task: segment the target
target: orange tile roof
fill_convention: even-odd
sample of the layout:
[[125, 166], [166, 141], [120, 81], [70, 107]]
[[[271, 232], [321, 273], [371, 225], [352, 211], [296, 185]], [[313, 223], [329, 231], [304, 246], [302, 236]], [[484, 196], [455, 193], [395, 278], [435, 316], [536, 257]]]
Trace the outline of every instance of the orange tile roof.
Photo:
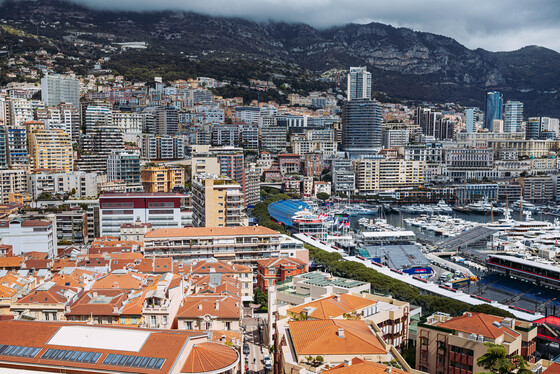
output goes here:
[[[290, 332], [294, 346], [297, 355], [346, 355], [369, 354], [384, 354], [387, 352], [376, 336], [364, 321], [360, 320], [351, 320], [327, 319], [325, 320], [316, 320], [290, 321], [289, 326]], [[344, 337], [338, 336], [339, 329], [343, 329], [344, 333]]]
[[30, 303], [37, 304], [64, 304], [67, 300], [64, 294], [66, 290], [71, 290], [77, 293], [78, 289], [70, 287], [66, 287], [53, 283], [51, 287], [45, 290], [45, 284], [42, 285], [33, 290], [29, 294], [22, 298], [18, 300], [15, 304], [26, 304]]
[[221, 295], [217, 296], [213, 295], [199, 295], [195, 296], [189, 296], [184, 299], [183, 304], [180, 308], [177, 314], [177, 318], [198, 318], [207, 314], [225, 319], [239, 319], [241, 316], [241, 311], [242, 303], [238, 297]]
[[267, 267], [278, 267], [285, 264], [293, 264], [298, 265], [305, 266], [308, 264], [303, 261], [295, 258], [281, 257], [283, 258], [275, 258], [258, 260], [257, 262], [260, 266]]
[[211, 268], [214, 273], [229, 273], [250, 272], [251, 270], [248, 266], [237, 264], [233, 264], [218, 260], [214, 261], [202, 261], [198, 261], [191, 266], [191, 273], [196, 274], [202, 273], [207, 274], [211, 272]]
[[221, 370], [232, 365], [236, 364], [239, 359], [239, 353], [235, 350], [223, 344], [210, 342], [197, 344], [193, 347], [180, 373], [200, 373]]
[[[48, 343], [62, 326], [75, 326], [75, 323], [68, 323], [51, 321], [47, 322], [25, 321], [10, 321], [0, 321], [0, 344], [4, 344], [35, 347], [42, 347], [40, 352], [33, 358], [2, 356], [3, 367], [11, 362], [26, 363], [36, 366], [38, 371], [58, 369], [62, 371], [75, 371], [88, 372], [98, 370], [106, 372], [116, 371], [120, 372], [142, 374], [161, 374], [171, 372], [173, 365], [182, 364], [181, 357], [189, 339], [204, 344], [207, 340], [204, 332], [195, 332], [146, 329], [141, 330], [150, 334], [138, 352], [127, 351], [112, 349], [102, 349], [61, 346]], [[136, 368], [120, 366], [102, 365], [108, 353], [162, 358], [166, 360], [160, 370], [141, 368]], [[96, 363], [84, 363], [41, 358], [48, 348], [79, 351], [100, 352], [101, 356]], [[121, 326], [116, 327], [112, 326], [95, 325], [87, 327], [95, 330], [104, 329], [115, 330], [138, 329]], [[228, 355], [224, 350], [220, 356]], [[223, 346], [236, 353], [231, 347]], [[215, 351], [214, 355], [218, 356], [219, 352]]]
[[84, 285], [84, 282], [82, 282], [78, 279], [75, 277], [69, 275], [63, 274], [58, 274], [52, 278], [50, 280], [61, 286], [63, 286], [80, 287]]
[[124, 291], [118, 290], [103, 290], [99, 291], [90, 291], [86, 292], [70, 306], [70, 311], [65, 314], [67, 315], [82, 316], [106, 316], [119, 315], [118, 311], [122, 306], [128, 295]]
[[117, 273], [111, 273], [106, 276], [99, 279], [93, 284], [92, 289], [109, 289], [132, 290], [142, 289], [143, 280], [146, 276], [143, 274], [137, 274], [127, 273], [123, 274]]
[[[379, 363], [368, 361], [358, 358], [353, 358], [350, 365], [347, 366], [343, 363], [323, 372], [323, 374], [386, 374], [387, 366]], [[405, 374], [408, 372], [395, 368], [391, 368], [391, 374]]]
[[125, 303], [121, 311], [121, 315], [141, 315], [144, 302], [147, 291], [142, 292], [138, 292], [131, 294]]
[[495, 339], [501, 336], [505, 333], [514, 337], [519, 336], [519, 333], [502, 325], [501, 327], [497, 327], [492, 324], [494, 322], [502, 322], [503, 318], [501, 317], [480, 313], [476, 313], [465, 313], [461, 316], [457, 316], [437, 325], [438, 327], [442, 327], [467, 333], [472, 333]]
[[369, 306], [375, 305], [376, 301], [371, 300], [358, 296], [347, 294], [339, 294], [320, 299], [288, 309], [288, 312], [299, 314], [303, 312], [305, 308], [312, 308], [314, 309], [309, 309], [308, 316], [315, 319], [324, 319], [335, 318], [359, 309]]
[[543, 374], [560, 374], [560, 364], [556, 363], [553, 363], [552, 365], [547, 368], [543, 372]]
[[0, 257], [0, 269], [3, 268], [7, 267], [8, 268], [21, 267], [22, 264], [24, 259], [23, 257], [16, 256], [12, 256], [10, 257]]
[[174, 228], [163, 228], [154, 230], [145, 234], [145, 239], [155, 238], [154, 239], [177, 237], [206, 237], [227, 236], [231, 236], [233, 237], [247, 235], [245, 236], [258, 235], [281, 235], [276, 231], [272, 230], [263, 226], [251, 226], [249, 227], [208, 227]]
[[26, 252], [25, 255], [26, 258], [31, 259], [31, 258], [39, 260], [44, 260], [48, 258], [48, 253], [35, 251], [30, 251], [32, 252]]
[[0, 284], [0, 298], [10, 298], [17, 293], [17, 290], [13, 288]]

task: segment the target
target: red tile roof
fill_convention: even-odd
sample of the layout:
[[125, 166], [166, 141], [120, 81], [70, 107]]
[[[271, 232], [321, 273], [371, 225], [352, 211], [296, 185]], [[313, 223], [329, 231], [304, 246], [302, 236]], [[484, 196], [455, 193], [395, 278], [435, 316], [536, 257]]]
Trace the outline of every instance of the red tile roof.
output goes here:
[[560, 364], [556, 363], [554, 363], [542, 372], [544, 373], [542, 374], [560, 374]]
[[[52, 282], [48, 282], [42, 285], [31, 291], [31, 293], [22, 298], [18, 300], [15, 304], [64, 304], [67, 300], [64, 294], [68, 289], [76, 293], [78, 289], [70, 287], [65, 287]], [[51, 283], [52, 284], [50, 288], [45, 287]]]
[[[328, 319], [326, 320], [316, 320], [290, 321], [289, 326], [290, 332], [294, 346], [297, 355], [348, 355], [371, 354], [385, 354], [386, 351], [382, 344], [366, 323], [361, 320], [350, 320]], [[339, 330], [343, 332], [343, 336], [339, 336]]]
[[239, 361], [239, 353], [235, 350], [223, 344], [210, 342], [205, 342], [207, 343], [196, 344], [192, 349], [180, 373], [201, 373], [222, 370], [228, 367], [232, 367]]
[[198, 318], [207, 314], [223, 319], [239, 319], [241, 316], [241, 311], [242, 303], [238, 297], [221, 295], [217, 296], [211, 295], [199, 295], [195, 296], [189, 296], [184, 299], [183, 304], [180, 308], [177, 314], [177, 318]]
[[23, 227], [43, 227], [50, 226], [52, 223], [48, 221], [38, 220], [24, 220], [21, 225]]
[[123, 291], [119, 290], [100, 290], [98, 291], [90, 291], [86, 292], [70, 306], [70, 311], [65, 314], [69, 316], [118, 316], [119, 314], [118, 310], [120, 309], [127, 298], [127, 294]]
[[519, 333], [515, 332], [514, 330], [502, 325], [498, 327], [493, 324], [493, 322], [501, 323], [504, 318], [482, 313], [473, 313], [465, 313], [461, 316], [457, 316], [437, 325], [438, 327], [442, 327], [467, 333], [472, 333], [495, 339], [501, 336], [505, 333], [514, 337], [519, 336]]
[[0, 257], [0, 269], [5, 268], [12, 268], [21, 267], [24, 259], [23, 257], [16, 256], [12, 256], [10, 257]]
[[[208, 341], [205, 332], [172, 331], [166, 330], [142, 329], [142, 331], [150, 334], [138, 352], [110, 349], [102, 349], [62, 346], [48, 343], [62, 326], [78, 327], [74, 323], [54, 322], [17, 321], [11, 320], [8, 321], [0, 321], [0, 344], [14, 345], [32, 347], [42, 347], [41, 351], [33, 358], [7, 356], [1, 355], [0, 367], [6, 367], [11, 363], [27, 363], [35, 366], [35, 370], [42, 371], [52, 371], [53, 367], [62, 371], [73, 371], [72, 368], [78, 368], [85, 372], [99, 370], [106, 372], [111, 372], [115, 371], [129, 373], [147, 374], [151, 373], [156, 374], [170, 373], [175, 365], [179, 365], [179, 369], [187, 362], [187, 358], [180, 359], [190, 340], [197, 344], [203, 344]], [[135, 368], [120, 366], [102, 365], [109, 353], [118, 354], [162, 358], [166, 360], [160, 370], [151, 369]], [[94, 363], [85, 363], [46, 359], [41, 358], [48, 348], [101, 353], [101, 357]], [[90, 329], [103, 329], [123, 331], [138, 328], [131, 328], [96, 325], [86, 327]], [[228, 356], [228, 352], [208, 349], [208, 352], [213, 352], [219, 358]], [[225, 348], [236, 353], [232, 348], [225, 346]]]
[[[323, 372], [323, 374], [387, 374], [387, 367], [386, 365], [374, 362], [368, 361], [358, 358], [353, 358], [350, 365], [346, 365], [343, 363]], [[395, 368], [391, 368], [390, 374], [405, 374], [408, 372]]]

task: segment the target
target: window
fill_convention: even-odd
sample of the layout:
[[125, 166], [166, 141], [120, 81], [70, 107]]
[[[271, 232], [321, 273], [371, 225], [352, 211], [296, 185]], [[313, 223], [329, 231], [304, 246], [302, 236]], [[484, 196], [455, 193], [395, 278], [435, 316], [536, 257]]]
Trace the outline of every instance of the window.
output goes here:
[[120, 317], [120, 324], [125, 324], [125, 317]]
[[229, 322], [225, 322], [225, 329], [229, 331], [230, 329], [231, 331], [231, 322], [227, 321]]
[[192, 330], [193, 329], [192, 325], [192, 321], [186, 321], [185, 324], [185, 328], [189, 330]]
[[156, 323], [156, 316], [150, 316], [150, 322], [153, 327]]
[[132, 324], [137, 324], [137, 317], [135, 316], [133, 317], [132, 318]]

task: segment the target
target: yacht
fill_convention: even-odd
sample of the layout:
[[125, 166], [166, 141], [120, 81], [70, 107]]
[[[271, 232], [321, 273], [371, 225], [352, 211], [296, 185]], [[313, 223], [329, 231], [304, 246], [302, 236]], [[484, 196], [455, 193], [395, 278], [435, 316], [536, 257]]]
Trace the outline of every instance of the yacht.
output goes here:
[[451, 207], [443, 200], [440, 200], [436, 205], [437, 209], [442, 213], [452, 213], [453, 211]]
[[521, 199], [512, 203], [512, 209], [516, 211], [523, 209], [523, 211], [529, 211], [534, 212], [538, 210], [538, 207], [522, 198], [519, 198]]

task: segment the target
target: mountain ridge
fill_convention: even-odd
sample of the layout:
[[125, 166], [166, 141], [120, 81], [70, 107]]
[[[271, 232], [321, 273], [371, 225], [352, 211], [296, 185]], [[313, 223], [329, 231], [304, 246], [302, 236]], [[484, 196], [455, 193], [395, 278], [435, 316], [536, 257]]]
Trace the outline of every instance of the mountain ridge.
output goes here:
[[527, 115], [543, 115], [560, 116], [560, 54], [542, 46], [527, 46], [515, 51], [493, 52], [479, 48], [469, 49], [451, 37], [373, 22], [368, 24], [349, 24], [320, 29], [301, 23], [293, 24], [282, 22], [256, 22], [239, 18], [218, 17], [182, 11], [131, 12], [98, 10], [61, 0], [20, 1], [6, 0], [0, 6], [0, 17], [9, 23], [20, 22], [23, 29], [30, 29], [43, 22], [60, 22], [58, 29], [39, 29], [50, 37], [59, 39], [72, 32], [91, 33], [90, 39], [109, 42], [144, 41], [148, 43], [151, 51], [168, 54], [262, 59], [263, 63], [270, 61], [279, 61], [292, 64], [317, 72], [366, 65], [373, 74], [375, 89], [395, 98], [411, 100], [454, 101], [467, 105], [483, 106], [484, 93], [489, 90], [501, 90], [507, 100], [520, 100], [525, 102]]

